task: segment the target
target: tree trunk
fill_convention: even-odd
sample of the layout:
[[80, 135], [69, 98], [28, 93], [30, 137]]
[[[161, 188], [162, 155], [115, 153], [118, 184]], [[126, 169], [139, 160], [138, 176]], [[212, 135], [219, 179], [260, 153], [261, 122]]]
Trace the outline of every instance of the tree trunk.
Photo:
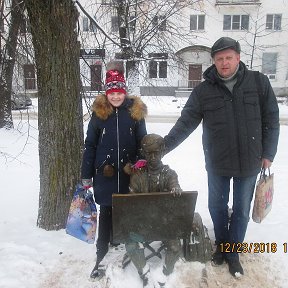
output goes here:
[[80, 79], [79, 60], [80, 46], [77, 40], [76, 27], [78, 12], [72, 0], [25, 0], [26, 6], [30, 20], [31, 30], [35, 53], [38, 80], [39, 110], [38, 114], [39, 138], [40, 184], [39, 207], [37, 225], [47, 230], [57, 230], [65, 227], [69, 208], [75, 187], [80, 178], [80, 168], [82, 156], [83, 140], [83, 116], [80, 92]]
[[129, 36], [129, 24], [130, 20], [129, 7], [129, 3], [124, 0], [119, 0], [116, 7], [118, 18], [119, 34], [121, 50], [122, 54], [122, 58], [127, 60], [126, 69], [129, 65], [129, 72], [127, 76], [127, 81], [129, 92], [129, 94], [136, 95], [140, 95], [139, 70], [139, 61], [137, 61], [137, 57], [138, 51], [133, 51], [132, 46], [131, 40]]
[[23, 11], [24, 3], [19, 0], [12, 0], [11, 11], [10, 25], [9, 29], [8, 38], [3, 48], [1, 62], [2, 67], [1, 71], [0, 84], [0, 128], [4, 128], [9, 129], [13, 128], [13, 125], [11, 109], [11, 98], [12, 86], [13, 70], [14, 68], [18, 33], [21, 21], [23, 17]]
[[130, 68], [128, 74], [127, 80], [128, 86], [128, 90], [130, 95], [134, 95], [139, 96], [140, 94], [140, 89], [139, 70], [139, 61], [130, 61], [126, 63], [130, 63], [129, 68]]

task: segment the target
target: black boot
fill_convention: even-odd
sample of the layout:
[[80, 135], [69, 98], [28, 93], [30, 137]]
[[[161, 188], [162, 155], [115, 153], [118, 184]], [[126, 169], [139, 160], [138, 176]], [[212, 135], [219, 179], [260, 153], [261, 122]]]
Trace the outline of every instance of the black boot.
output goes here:
[[232, 276], [236, 277], [237, 278], [242, 276], [240, 275], [244, 275], [244, 271], [242, 266], [239, 260], [239, 258], [230, 258], [232, 259], [227, 259], [226, 262], [228, 263], [229, 271]]
[[94, 279], [99, 278], [101, 273], [100, 273], [99, 269], [99, 265], [97, 262], [93, 269], [90, 275], [90, 278]]
[[102, 277], [103, 273], [104, 272], [99, 270], [99, 266], [101, 262], [107, 253], [108, 251], [108, 245], [107, 243], [103, 243], [99, 242], [101, 243], [97, 243], [97, 258], [96, 263], [91, 273], [90, 274], [90, 278], [94, 279], [97, 278]]
[[221, 246], [219, 245], [217, 245], [216, 250], [213, 254], [211, 259], [212, 263], [216, 266], [222, 265], [224, 262], [225, 258], [225, 254], [222, 250]]

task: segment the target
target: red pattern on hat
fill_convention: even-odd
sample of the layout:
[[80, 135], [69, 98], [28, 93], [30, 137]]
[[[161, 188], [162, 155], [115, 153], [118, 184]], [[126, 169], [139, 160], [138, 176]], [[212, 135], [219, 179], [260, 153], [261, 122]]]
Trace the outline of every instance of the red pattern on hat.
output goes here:
[[126, 94], [126, 84], [125, 79], [123, 74], [117, 70], [110, 70], [106, 72], [105, 88], [106, 94], [107, 95], [114, 92], [118, 92]]

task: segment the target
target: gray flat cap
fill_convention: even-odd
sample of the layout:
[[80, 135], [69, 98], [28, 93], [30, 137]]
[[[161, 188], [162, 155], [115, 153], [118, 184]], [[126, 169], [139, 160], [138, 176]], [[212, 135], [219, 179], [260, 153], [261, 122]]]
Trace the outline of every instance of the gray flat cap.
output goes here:
[[211, 49], [211, 57], [214, 57], [215, 53], [216, 53], [223, 50], [228, 49], [232, 49], [236, 51], [239, 55], [241, 50], [239, 42], [229, 37], [221, 37], [215, 42]]

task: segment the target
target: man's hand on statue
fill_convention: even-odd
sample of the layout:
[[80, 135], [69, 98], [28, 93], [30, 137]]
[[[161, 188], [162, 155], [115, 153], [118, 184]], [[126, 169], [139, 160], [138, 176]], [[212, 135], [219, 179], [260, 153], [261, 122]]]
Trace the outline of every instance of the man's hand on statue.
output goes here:
[[181, 196], [182, 192], [182, 189], [179, 187], [174, 187], [173, 189], [172, 187], [171, 193], [172, 193], [174, 197], [178, 197]]

